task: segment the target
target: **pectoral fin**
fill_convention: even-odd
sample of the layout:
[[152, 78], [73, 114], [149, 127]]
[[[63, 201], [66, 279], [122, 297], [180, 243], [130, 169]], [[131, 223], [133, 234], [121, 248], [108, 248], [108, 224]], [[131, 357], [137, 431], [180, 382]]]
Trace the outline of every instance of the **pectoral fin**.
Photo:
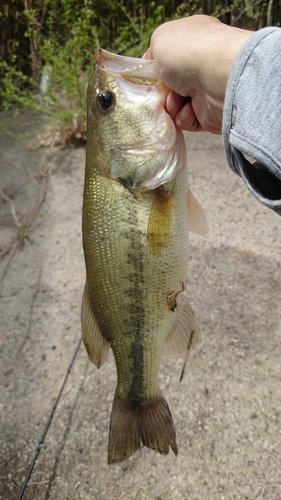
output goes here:
[[206, 236], [208, 229], [205, 212], [197, 199], [193, 194], [189, 188], [188, 193], [188, 215], [189, 231], [193, 232], [202, 236]]
[[90, 360], [92, 362], [99, 368], [107, 361], [109, 352], [110, 346], [109, 342], [103, 336], [96, 320], [93, 313], [88, 294], [87, 282], [85, 286], [82, 302], [81, 315], [81, 322], [82, 338]]
[[180, 380], [182, 379], [190, 350], [196, 346], [199, 342], [201, 337], [200, 330], [193, 312], [191, 308], [185, 291], [183, 291], [183, 299], [179, 307], [176, 321], [171, 331], [164, 342], [163, 355], [169, 357], [180, 357], [184, 356], [184, 363]]

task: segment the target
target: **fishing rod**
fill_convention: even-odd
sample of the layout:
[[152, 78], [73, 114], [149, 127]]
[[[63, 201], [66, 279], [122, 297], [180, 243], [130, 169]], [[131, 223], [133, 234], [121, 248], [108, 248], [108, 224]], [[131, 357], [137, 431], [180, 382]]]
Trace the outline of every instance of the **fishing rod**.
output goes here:
[[26, 488], [30, 478], [37, 459], [42, 447], [52, 421], [59, 402], [68, 378], [81, 345], [82, 339], [80, 338], [69, 366], [62, 385], [51, 412], [43, 432], [40, 440], [34, 453], [31, 463], [27, 472], [17, 499], [18, 500], [22, 499]]

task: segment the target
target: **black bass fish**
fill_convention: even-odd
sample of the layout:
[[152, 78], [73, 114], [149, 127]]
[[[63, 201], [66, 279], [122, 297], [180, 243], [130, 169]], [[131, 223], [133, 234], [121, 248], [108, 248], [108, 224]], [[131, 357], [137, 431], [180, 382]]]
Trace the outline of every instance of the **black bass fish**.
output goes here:
[[90, 359], [98, 368], [106, 362], [110, 347], [113, 351], [117, 369], [117, 386], [114, 398], [110, 426], [108, 453], [108, 464], [120, 462], [132, 455], [142, 444], [166, 455], [170, 446], [177, 455], [176, 434], [170, 409], [158, 386], [158, 372], [161, 355], [187, 356], [189, 351], [199, 340], [200, 331], [187, 299], [188, 233], [191, 226], [201, 233], [205, 232], [204, 212], [188, 189], [185, 142], [182, 134], [165, 110], [164, 105], [167, 90], [155, 74], [153, 61], [118, 56], [100, 49], [97, 55], [95, 68], [88, 87], [87, 149], [83, 211], [83, 242], [87, 275], [82, 305], [82, 337]]

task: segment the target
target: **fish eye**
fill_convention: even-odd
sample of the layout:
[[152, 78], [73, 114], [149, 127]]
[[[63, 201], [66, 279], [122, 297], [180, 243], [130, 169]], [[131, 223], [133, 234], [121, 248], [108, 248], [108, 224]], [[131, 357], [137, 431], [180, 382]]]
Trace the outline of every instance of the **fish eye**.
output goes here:
[[97, 97], [96, 101], [100, 110], [104, 112], [108, 111], [112, 109], [114, 105], [114, 97], [111, 91], [105, 90], [106, 91], [100, 92], [97, 96]]

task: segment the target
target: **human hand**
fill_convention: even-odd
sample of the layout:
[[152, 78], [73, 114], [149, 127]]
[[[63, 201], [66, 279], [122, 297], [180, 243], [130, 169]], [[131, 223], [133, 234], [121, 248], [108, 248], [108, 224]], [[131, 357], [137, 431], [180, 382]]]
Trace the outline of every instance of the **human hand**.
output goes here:
[[223, 24], [216, 18], [203, 15], [196, 15], [162, 24], [153, 33], [150, 46], [144, 57], [154, 59], [157, 72], [161, 80], [171, 89], [166, 98], [166, 109], [179, 127], [189, 131], [208, 131], [214, 133], [221, 133], [224, 99], [228, 80], [232, 66], [240, 49], [253, 32], [236, 28]]

